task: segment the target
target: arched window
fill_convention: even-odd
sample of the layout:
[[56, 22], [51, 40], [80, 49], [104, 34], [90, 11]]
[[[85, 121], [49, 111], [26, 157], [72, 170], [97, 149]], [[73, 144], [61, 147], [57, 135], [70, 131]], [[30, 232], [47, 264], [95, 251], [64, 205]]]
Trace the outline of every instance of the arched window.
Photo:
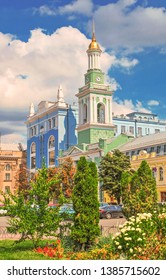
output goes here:
[[152, 169], [152, 174], [155, 179], [157, 176], [157, 169], [158, 168], [154, 167]]
[[98, 103], [97, 108], [97, 121], [100, 123], [105, 123], [105, 108], [104, 104], [100, 103]]
[[36, 153], [36, 144], [33, 142], [31, 146], [31, 154]]
[[6, 164], [6, 171], [10, 171], [11, 167], [10, 164]]
[[87, 104], [84, 104], [83, 107], [83, 123], [86, 123], [87, 121]]
[[162, 181], [163, 181], [164, 177], [163, 179], [163, 168], [161, 166], [159, 169], [159, 180]]
[[34, 142], [31, 144], [30, 153], [31, 151], [30, 158], [30, 163], [31, 169], [34, 169], [36, 166], [36, 144]]
[[48, 143], [48, 162], [49, 166], [54, 166], [55, 164], [55, 138], [52, 134], [49, 138]]
[[55, 140], [54, 136], [50, 136], [49, 141], [49, 149], [52, 148], [56, 147], [55, 146]]

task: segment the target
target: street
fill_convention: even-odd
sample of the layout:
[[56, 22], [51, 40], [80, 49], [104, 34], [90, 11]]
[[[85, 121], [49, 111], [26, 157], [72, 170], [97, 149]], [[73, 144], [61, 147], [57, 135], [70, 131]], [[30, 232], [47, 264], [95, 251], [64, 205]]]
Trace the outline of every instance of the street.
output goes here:
[[[105, 227], [119, 226], [119, 225], [124, 223], [125, 222], [125, 218], [118, 218], [116, 219], [100, 219], [100, 223], [99, 221], [100, 226]], [[0, 217], [0, 227], [6, 227], [8, 222], [9, 217], [7, 217], [3, 216], [5, 217]]]
[[[99, 223], [102, 236], [107, 236], [110, 234], [116, 235], [116, 234], [119, 230], [119, 226], [123, 224], [125, 222], [125, 218], [121, 218], [117, 219], [100, 219], [100, 221]], [[14, 239], [16, 240], [20, 238], [20, 234], [12, 234], [8, 233], [6, 228], [8, 224], [9, 217], [5, 216], [7, 217], [3, 216], [5, 217], [0, 217], [0, 240], [5, 239]]]

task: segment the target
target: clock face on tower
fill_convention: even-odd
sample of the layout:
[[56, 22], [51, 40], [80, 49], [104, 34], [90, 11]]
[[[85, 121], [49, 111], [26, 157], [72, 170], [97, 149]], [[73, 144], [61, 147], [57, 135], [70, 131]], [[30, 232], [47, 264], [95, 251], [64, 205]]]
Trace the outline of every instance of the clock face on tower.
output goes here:
[[98, 82], [101, 80], [100, 76], [97, 76], [96, 79], [97, 83]]

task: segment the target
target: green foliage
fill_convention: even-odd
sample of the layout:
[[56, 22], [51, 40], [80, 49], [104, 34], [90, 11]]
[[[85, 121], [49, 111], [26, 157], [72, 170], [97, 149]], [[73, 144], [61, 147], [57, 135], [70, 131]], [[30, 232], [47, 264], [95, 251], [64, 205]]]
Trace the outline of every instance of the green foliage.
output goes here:
[[141, 165], [140, 166], [137, 171], [132, 174], [133, 173], [123, 173], [121, 180], [121, 183], [123, 187], [123, 193], [124, 213], [127, 218], [133, 215], [137, 215], [137, 213], [150, 212], [154, 211], [153, 210], [157, 205], [157, 195], [156, 182], [154, 177], [153, 176], [150, 168], [146, 161], [142, 161]]
[[114, 243], [115, 251], [124, 256], [124, 258], [131, 259], [164, 259], [166, 252], [166, 240], [165, 236], [166, 232], [166, 212], [160, 213], [155, 211], [152, 213], [140, 213], [135, 216], [130, 217], [128, 221], [121, 226], [121, 230], [118, 234], [114, 239]]
[[116, 150], [112, 153], [107, 153], [107, 155], [102, 158], [99, 168], [99, 173], [100, 179], [102, 183], [102, 189], [106, 191], [117, 199], [118, 203], [120, 203], [122, 191], [121, 181], [121, 177], [123, 172], [129, 170], [130, 166], [130, 161], [128, 156], [118, 150]]
[[85, 158], [86, 157], [81, 157], [78, 162], [77, 169], [75, 177], [74, 186], [72, 195], [73, 207], [75, 212], [74, 217], [74, 224], [72, 228], [71, 235], [74, 241], [75, 246], [75, 250], [88, 250], [90, 246], [94, 244], [96, 237], [100, 234], [99, 223], [99, 211], [98, 192], [97, 185], [98, 187], [98, 182], [97, 169], [95, 163], [92, 162], [88, 163]]
[[48, 208], [48, 203], [51, 198], [50, 188], [52, 184], [58, 184], [59, 180], [55, 177], [48, 181], [48, 172], [47, 168], [43, 165], [42, 169], [38, 171], [35, 181], [31, 182], [31, 187], [28, 192], [28, 199], [25, 200], [24, 192], [19, 191], [19, 192], [15, 194], [9, 193], [4, 195], [4, 203], [10, 217], [8, 231], [11, 233], [21, 233], [22, 235], [20, 241], [27, 239], [31, 239], [35, 247], [36, 247], [41, 239], [45, 236], [57, 236], [56, 231], [58, 228], [61, 221], [61, 217], [58, 213], [60, 207], [52, 208]]

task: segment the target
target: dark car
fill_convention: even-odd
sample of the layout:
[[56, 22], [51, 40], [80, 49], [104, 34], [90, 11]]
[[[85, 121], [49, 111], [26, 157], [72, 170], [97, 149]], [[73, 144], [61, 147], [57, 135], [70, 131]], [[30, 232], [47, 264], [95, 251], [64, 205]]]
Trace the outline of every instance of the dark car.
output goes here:
[[115, 218], [123, 218], [124, 216], [122, 210], [122, 208], [118, 205], [108, 205], [110, 206], [106, 206], [100, 207], [99, 211], [100, 213], [100, 218], [104, 218], [108, 219]]

